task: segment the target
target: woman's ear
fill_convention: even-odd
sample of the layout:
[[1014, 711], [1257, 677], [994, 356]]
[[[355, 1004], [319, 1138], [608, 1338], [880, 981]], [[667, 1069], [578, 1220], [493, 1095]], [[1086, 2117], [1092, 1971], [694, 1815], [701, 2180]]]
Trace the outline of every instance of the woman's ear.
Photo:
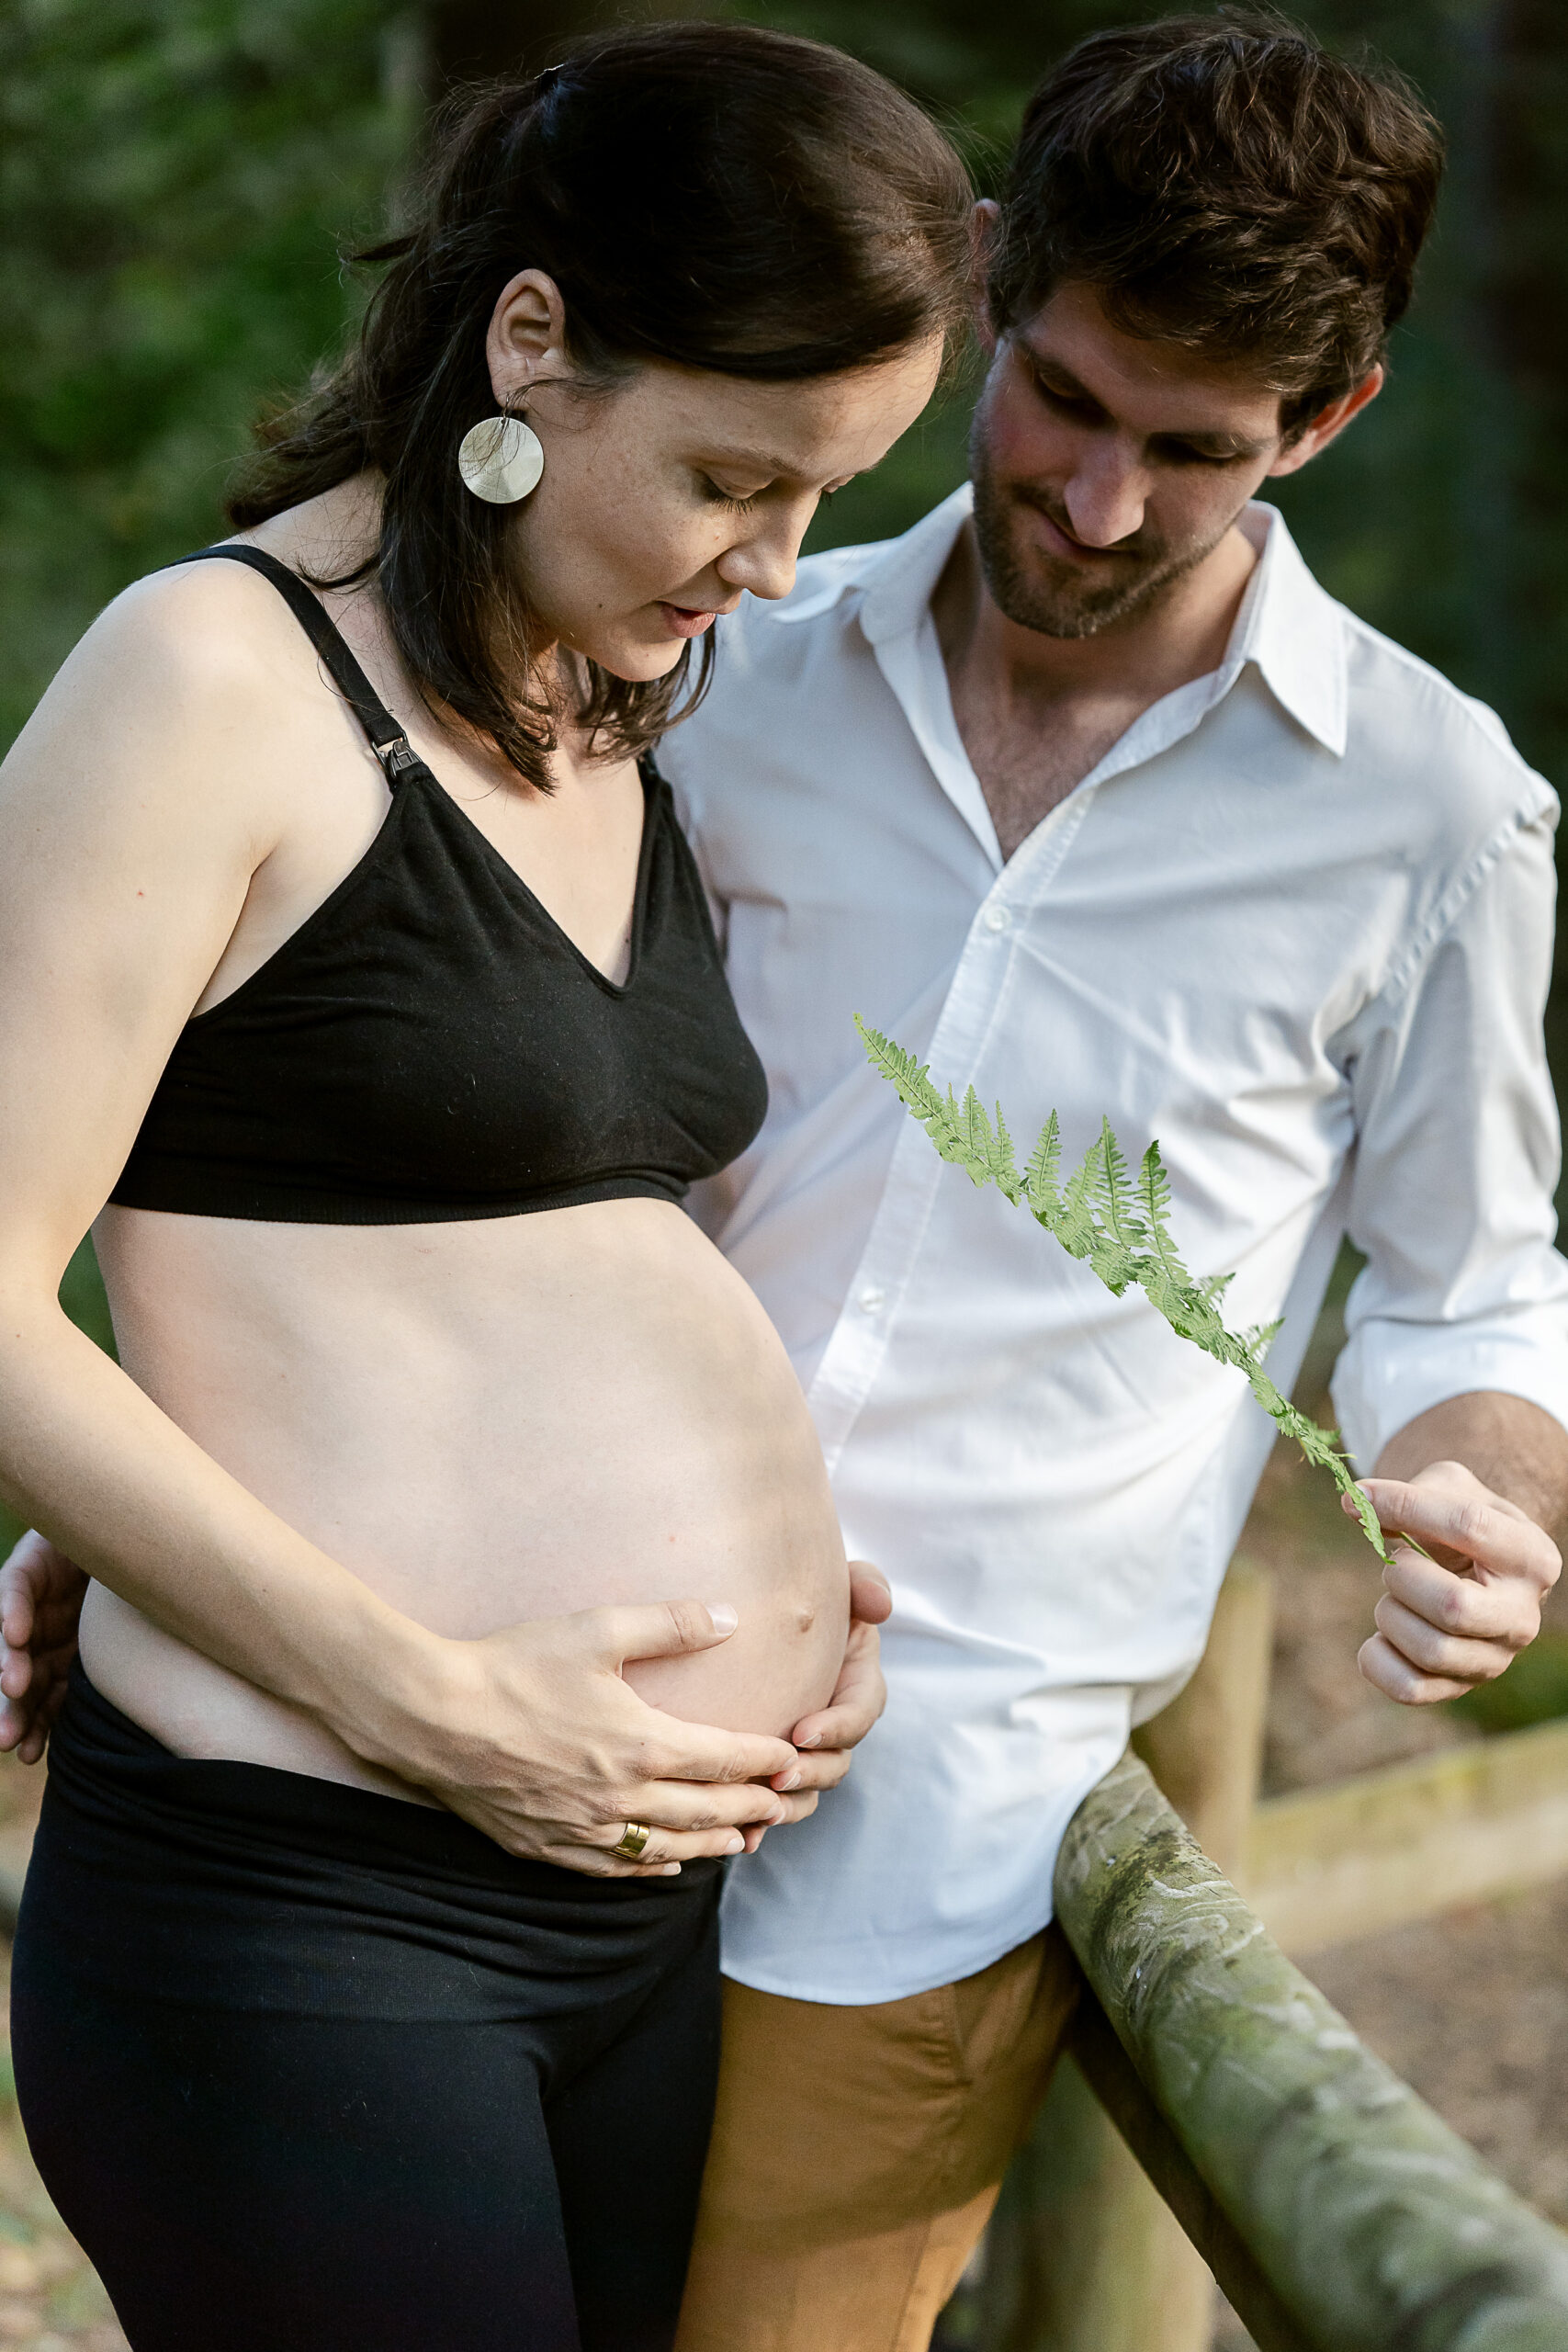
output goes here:
[[556, 282], [545, 272], [531, 268], [518, 273], [504, 288], [495, 306], [487, 337], [486, 352], [493, 395], [502, 410], [521, 398], [533, 385], [565, 379], [572, 371], [565, 346], [565, 305]]

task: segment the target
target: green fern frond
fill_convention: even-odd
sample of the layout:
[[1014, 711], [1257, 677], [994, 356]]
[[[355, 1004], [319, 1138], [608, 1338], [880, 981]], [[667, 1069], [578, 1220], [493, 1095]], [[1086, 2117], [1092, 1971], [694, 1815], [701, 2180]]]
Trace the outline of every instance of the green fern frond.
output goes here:
[[988, 1163], [991, 1140], [988, 1121], [971, 1086], [964, 1102], [956, 1107], [955, 1128], [958, 1147], [953, 1155], [957, 1163], [964, 1167], [976, 1186], [984, 1186], [991, 1182]]
[[1032, 1210], [1041, 1220], [1047, 1220], [1060, 1206], [1056, 1182], [1060, 1153], [1060, 1130], [1056, 1114], [1053, 1111], [1040, 1135], [1026, 1172], [1026, 1198]]
[[1080, 1259], [1088, 1258], [1093, 1250], [1096, 1235], [1090, 1164], [1087, 1159], [1074, 1171], [1065, 1187], [1058, 1210], [1050, 1228], [1069, 1253]]
[[974, 1145], [968, 1123], [950, 1087], [946, 1098], [939, 1098], [934, 1109], [923, 1114], [918, 1113], [939, 1153], [950, 1162], [971, 1169], [974, 1158]]
[[1106, 1225], [1115, 1240], [1130, 1251], [1136, 1251], [1148, 1238], [1145, 1222], [1139, 1215], [1133, 1179], [1109, 1121], [1105, 1119], [1098, 1147], [1090, 1155], [1094, 1174], [1093, 1188]]
[[1185, 1286], [1190, 1280], [1169, 1230], [1168, 1220], [1171, 1200], [1169, 1181], [1160, 1159], [1157, 1144], [1151, 1142], [1141, 1164], [1139, 1188], [1142, 1206], [1147, 1221], [1151, 1249], [1168, 1280]]
[[955, 1114], [962, 1143], [960, 1160], [977, 1187], [994, 1183], [1010, 1200], [1017, 1201], [1021, 1191], [1012, 1142], [1000, 1110], [997, 1105], [997, 1130], [993, 1134], [990, 1120], [972, 1086]]
[[1109, 1121], [1081, 1163], [1059, 1190], [1060, 1128], [1053, 1111], [1021, 1177], [999, 1103], [994, 1129], [972, 1086], [960, 1105], [950, 1088], [944, 1098], [932, 1084], [928, 1068], [857, 1017], [856, 1024], [873, 1066], [891, 1083], [943, 1158], [963, 1167], [978, 1188], [993, 1184], [1016, 1204], [1023, 1204], [1071, 1255], [1084, 1261], [1118, 1297], [1136, 1284], [1177, 1334], [1243, 1374], [1258, 1403], [1311, 1464], [1327, 1471], [1341, 1493], [1351, 1498], [1365, 1537], [1386, 1566], [1392, 1559], [1375, 1513], [1341, 1448], [1337, 1434], [1312, 1421], [1283, 1396], [1265, 1371], [1263, 1358], [1281, 1325], [1276, 1320], [1235, 1334], [1226, 1329], [1219, 1307], [1233, 1276], [1191, 1277], [1169, 1230], [1170, 1185], [1156, 1143], [1150, 1145], [1134, 1179]]
[[1024, 1182], [1017, 1167], [1015, 1148], [999, 1103], [996, 1105], [997, 1132], [994, 1149], [995, 1182], [1010, 1201], [1017, 1204], [1024, 1196]]
[[914, 1056], [907, 1053], [884, 1035], [857, 1019], [855, 1023], [874, 1069], [895, 1087], [908, 1108], [924, 1116], [928, 1098], [931, 1104], [940, 1104], [941, 1099], [930, 1080], [928, 1068], [918, 1064]]

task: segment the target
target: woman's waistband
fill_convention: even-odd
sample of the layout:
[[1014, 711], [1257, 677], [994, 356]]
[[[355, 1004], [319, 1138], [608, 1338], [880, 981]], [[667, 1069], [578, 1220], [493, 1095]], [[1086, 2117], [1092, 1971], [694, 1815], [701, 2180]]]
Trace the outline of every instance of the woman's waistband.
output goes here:
[[103, 1696], [78, 1660], [73, 1667], [67, 1702], [51, 1741], [48, 1770], [75, 1800], [100, 1809], [130, 1805], [148, 1824], [165, 1815], [171, 1825], [209, 1822], [229, 1831], [247, 1830], [262, 1842], [276, 1836], [295, 1850], [367, 1868], [510, 1893], [526, 1889], [543, 1901], [555, 1895], [608, 1908], [647, 1896], [678, 1899], [692, 1865], [676, 1880], [591, 1879], [550, 1863], [513, 1856], [477, 1827], [451, 1812], [322, 1778], [245, 1761], [181, 1758]]
[[481, 1980], [484, 2004], [518, 2002], [528, 2014], [578, 2007], [657, 1973], [704, 1935], [723, 1878], [720, 1861], [688, 1863], [677, 1878], [595, 1878], [509, 1853], [457, 1815], [362, 1789], [243, 1761], [180, 1758], [105, 1699], [78, 1663], [51, 1742], [45, 1805], [24, 1901], [23, 1934], [47, 1930], [66, 1966], [123, 1978], [128, 1944], [177, 1998], [199, 1998], [206, 1971], [220, 1969], [223, 2005], [331, 2014], [470, 2015]]

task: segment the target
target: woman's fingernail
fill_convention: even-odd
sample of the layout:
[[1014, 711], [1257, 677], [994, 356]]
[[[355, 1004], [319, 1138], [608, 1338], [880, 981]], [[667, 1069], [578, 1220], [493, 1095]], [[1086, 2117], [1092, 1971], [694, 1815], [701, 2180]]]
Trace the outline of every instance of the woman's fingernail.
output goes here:
[[794, 1790], [801, 1784], [802, 1773], [797, 1769], [777, 1784], [781, 1793]]
[[708, 1604], [708, 1611], [715, 1632], [722, 1635], [732, 1634], [739, 1623], [738, 1611], [729, 1604], [721, 1602]]
[[677, 1861], [671, 1861], [662, 1866], [662, 1874], [667, 1876], [677, 1875], [681, 1874], [682, 1865]]
[[728, 1854], [736, 1854], [744, 1850], [744, 1839], [740, 1834], [733, 1833], [723, 1850]]
[[820, 1746], [822, 1736], [819, 1732], [794, 1743], [801, 1750], [812, 1750]]

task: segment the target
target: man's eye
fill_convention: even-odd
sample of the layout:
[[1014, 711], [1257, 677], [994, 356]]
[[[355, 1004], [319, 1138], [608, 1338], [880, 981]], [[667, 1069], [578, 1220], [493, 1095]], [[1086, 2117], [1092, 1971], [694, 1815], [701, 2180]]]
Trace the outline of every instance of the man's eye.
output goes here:
[[1033, 388], [1043, 401], [1054, 410], [1067, 415], [1088, 418], [1098, 413], [1095, 403], [1083, 396], [1056, 389], [1037, 374], [1032, 374]]

